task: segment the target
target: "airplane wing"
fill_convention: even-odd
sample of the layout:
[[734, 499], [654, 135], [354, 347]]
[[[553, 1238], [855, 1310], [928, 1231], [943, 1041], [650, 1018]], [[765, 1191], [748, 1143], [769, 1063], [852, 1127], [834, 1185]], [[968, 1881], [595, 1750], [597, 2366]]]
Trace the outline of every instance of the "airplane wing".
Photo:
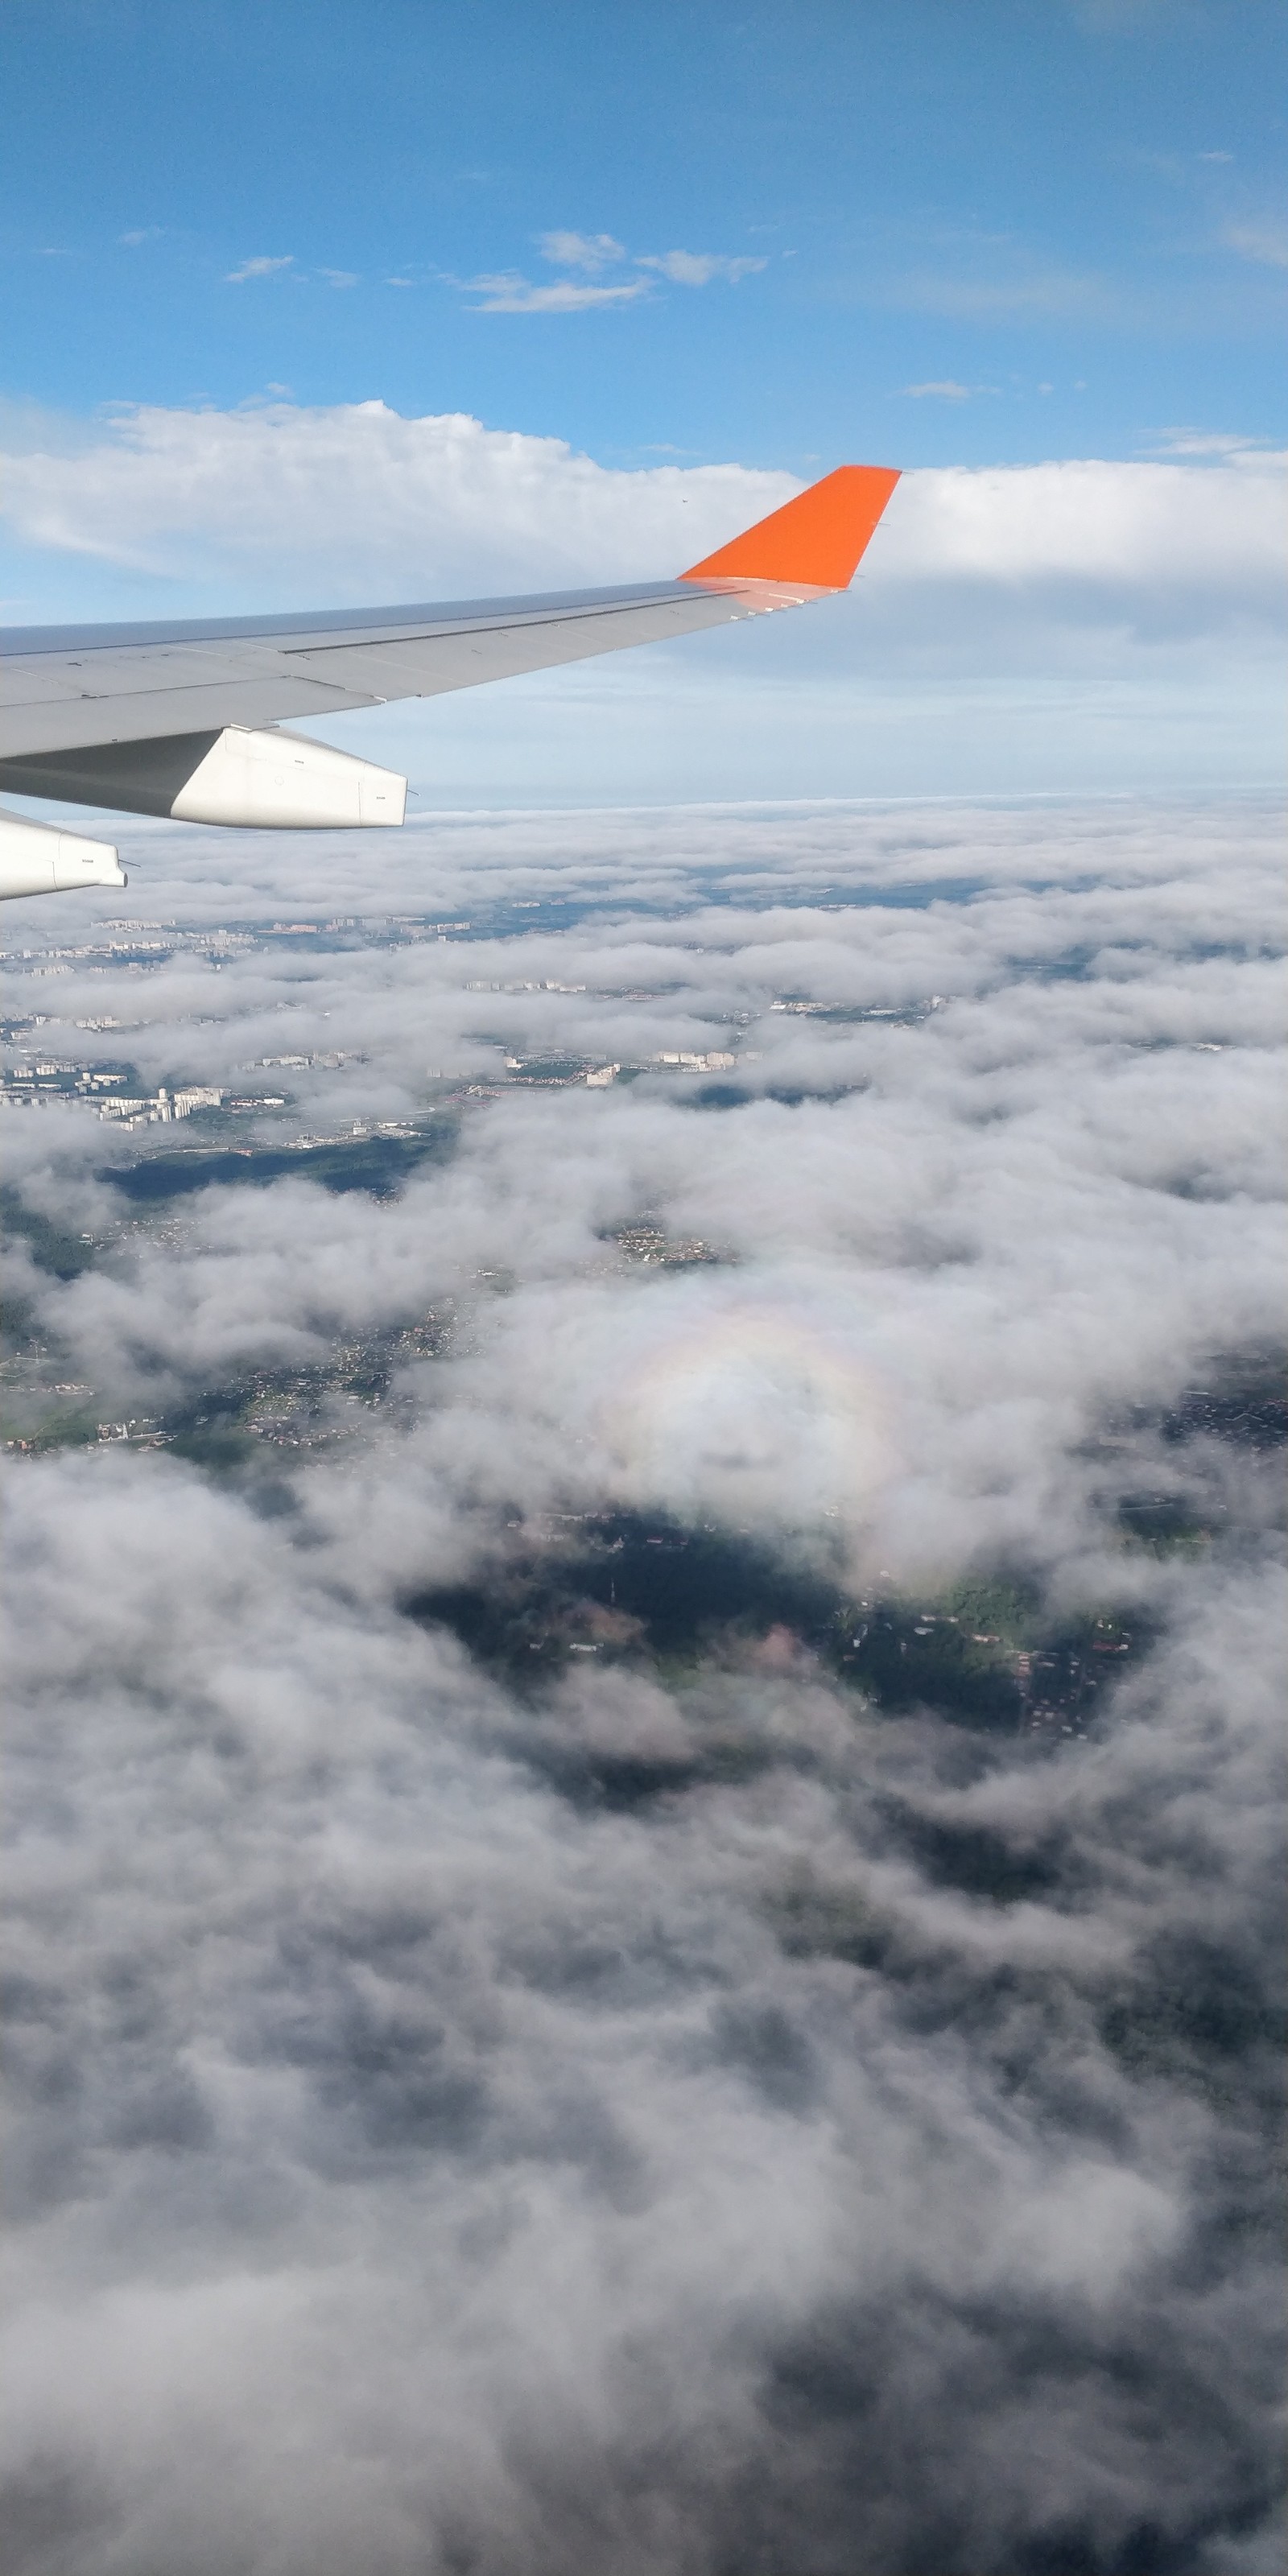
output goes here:
[[[570, 593], [264, 617], [9, 631], [0, 663], [0, 790], [192, 821], [295, 828], [401, 823], [407, 783], [385, 770], [281, 729], [285, 721], [440, 693], [794, 606], [847, 587], [899, 476], [884, 468], [848, 466], [838, 469], [677, 579]], [[6, 883], [0, 822], [0, 892], [37, 890]]]

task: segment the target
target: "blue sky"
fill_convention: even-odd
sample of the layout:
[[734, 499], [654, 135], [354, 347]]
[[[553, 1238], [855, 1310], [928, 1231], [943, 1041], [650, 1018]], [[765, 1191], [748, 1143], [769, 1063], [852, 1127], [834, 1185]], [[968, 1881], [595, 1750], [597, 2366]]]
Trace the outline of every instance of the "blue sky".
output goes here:
[[849, 0], [845, 6], [401, 0], [8, 0], [0, 475], [5, 616], [17, 623], [467, 596], [675, 571], [843, 458], [907, 468], [851, 603], [667, 651], [346, 722], [345, 738], [408, 770], [423, 801], [595, 800], [1263, 784], [1279, 774], [1283, 662], [1279, 487], [1288, 255], [1283, 11], [1262, 0]]
[[[911, 464], [1133, 455], [1176, 426], [1275, 435], [1288, 259], [1282, 11], [1269, 0], [1083, 0], [877, 0], [877, 5], [668, 5], [346, 0], [8, 0], [4, 253], [8, 394], [79, 415], [108, 402], [231, 405], [283, 386], [302, 405], [380, 398], [405, 413], [466, 409], [492, 425], [561, 436], [610, 463], [666, 452], [799, 471], [855, 453]], [[653, 266], [677, 251], [747, 267], [693, 284]], [[562, 290], [570, 309], [521, 310], [524, 286], [470, 287], [480, 277]]]

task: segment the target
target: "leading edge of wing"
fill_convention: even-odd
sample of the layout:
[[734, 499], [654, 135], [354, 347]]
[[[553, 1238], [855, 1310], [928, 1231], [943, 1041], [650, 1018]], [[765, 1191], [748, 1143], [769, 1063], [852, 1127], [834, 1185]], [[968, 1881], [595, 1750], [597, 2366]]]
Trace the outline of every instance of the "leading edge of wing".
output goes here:
[[205, 643], [282, 643], [288, 647], [335, 638], [379, 640], [408, 628], [443, 629], [540, 622], [621, 607], [646, 607], [686, 595], [674, 579], [585, 589], [576, 591], [213, 618], [4, 629], [3, 645], [5, 656]]

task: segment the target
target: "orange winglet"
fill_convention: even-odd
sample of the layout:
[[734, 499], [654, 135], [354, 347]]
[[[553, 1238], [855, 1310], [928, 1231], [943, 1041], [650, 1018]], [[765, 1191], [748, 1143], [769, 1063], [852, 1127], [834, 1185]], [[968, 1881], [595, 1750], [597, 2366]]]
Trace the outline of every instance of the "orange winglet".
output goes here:
[[849, 465], [837, 469], [679, 577], [689, 581], [746, 579], [832, 590], [848, 586], [899, 477], [898, 470]]

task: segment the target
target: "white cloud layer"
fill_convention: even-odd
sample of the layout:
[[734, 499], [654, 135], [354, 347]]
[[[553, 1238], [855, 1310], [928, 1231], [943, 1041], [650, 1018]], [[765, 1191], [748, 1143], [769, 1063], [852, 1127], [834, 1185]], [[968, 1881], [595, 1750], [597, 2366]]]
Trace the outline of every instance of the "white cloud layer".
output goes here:
[[[352, 2576], [566, 2576], [774, 2566], [877, 2576], [1170, 2566], [1197, 2576], [1272, 2576], [1283, 2538], [1275, 2516], [1279, 2223], [1273, 2184], [1279, 1912], [1278, 1481], [1264, 1452], [1167, 1423], [1219, 1354], [1257, 1366], [1282, 1328], [1278, 832], [1264, 808], [1159, 806], [455, 818], [376, 847], [139, 831], [131, 905], [193, 925], [355, 912], [475, 916], [470, 940], [180, 956], [155, 968], [21, 954], [68, 935], [66, 898], [8, 923], [7, 1009], [40, 1009], [39, 1045], [217, 1081], [293, 1053], [291, 1131], [422, 1112], [429, 1065], [484, 1083], [509, 1054], [625, 1061], [717, 1047], [739, 1058], [733, 1100], [701, 1109], [681, 1076], [477, 1101], [448, 1149], [383, 1203], [288, 1176], [191, 1194], [142, 1225], [107, 1176], [142, 1147], [69, 1109], [8, 1115], [8, 1176], [26, 1216], [98, 1245], [78, 1277], [7, 1255], [37, 1345], [114, 1408], [209, 1404], [246, 1369], [314, 1363], [434, 1312], [455, 1319], [438, 1357], [398, 1359], [381, 1404], [334, 1396], [340, 1451], [238, 1477], [112, 1449], [16, 1464], [7, 1598], [10, 2205], [1, 2455], [13, 2576]], [[710, 1543], [759, 1546], [765, 1581], [903, 1585], [915, 1603], [962, 1574], [1026, 1576], [1057, 1620], [1111, 1600], [1145, 1644], [1080, 1739], [1044, 1743], [866, 1707], [763, 1594], [733, 1620], [714, 1602], [685, 1654], [611, 1662], [622, 1614], [575, 1598], [586, 1511], [678, 1520], [692, 1551], [658, 1558], [662, 1599]], [[535, 1562], [585, 1653], [539, 1684], [465, 1650], [443, 1603], [497, 1605]], [[1185, 1501], [1210, 1535], [1170, 1556], [1123, 1544], [1121, 1493]], [[650, 1272], [619, 1255], [613, 1230], [645, 1211], [673, 1243], [701, 1237], [722, 1260]]]
[[[647, 577], [712, 546], [801, 487], [792, 477], [734, 466], [605, 468], [558, 440], [490, 430], [466, 414], [407, 419], [374, 402], [305, 412], [278, 402], [227, 413], [138, 407], [118, 415], [74, 456], [25, 441], [5, 458], [5, 517], [16, 540], [159, 572], [202, 575], [216, 559], [258, 565], [260, 585], [309, 564], [314, 574], [348, 588], [357, 577], [467, 595], [485, 585]], [[864, 580], [873, 589], [938, 581], [1037, 586], [1057, 580], [1102, 588], [1132, 613], [1144, 593], [1195, 593], [1217, 613], [1272, 614], [1281, 581], [1283, 464], [1252, 450], [1217, 465], [1070, 461], [1032, 467], [923, 469], [905, 475], [875, 542]]]
[[[9, 459], [5, 506], [16, 539], [159, 572], [207, 575], [215, 560], [259, 568], [258, 581], [302, 577], [350, 588], [354, 582], [455, 596], [596, 578], [611, 580], [668, 569], [677, 548], [708, 547], [743, 518], [773, 508], [797, 487], [791, 477], [730, 467], [657, 467], [634, 473], [604, 468], [557, 440], [489, 430], [467, 414], [408, 419], [374, 402], [305, 412], [280, 403], [227, 413], [140, 408], [118, 416], [79, 457], [77, 474], [63, 476], [60, 456], [30, 447]], [[616, 296], [619, 288], [569, 287], [566, 292]], [[488, 291], [507, 292], [514, 281], [493, 280]], [[559, 296], [564, 286], [530, 291]]]

